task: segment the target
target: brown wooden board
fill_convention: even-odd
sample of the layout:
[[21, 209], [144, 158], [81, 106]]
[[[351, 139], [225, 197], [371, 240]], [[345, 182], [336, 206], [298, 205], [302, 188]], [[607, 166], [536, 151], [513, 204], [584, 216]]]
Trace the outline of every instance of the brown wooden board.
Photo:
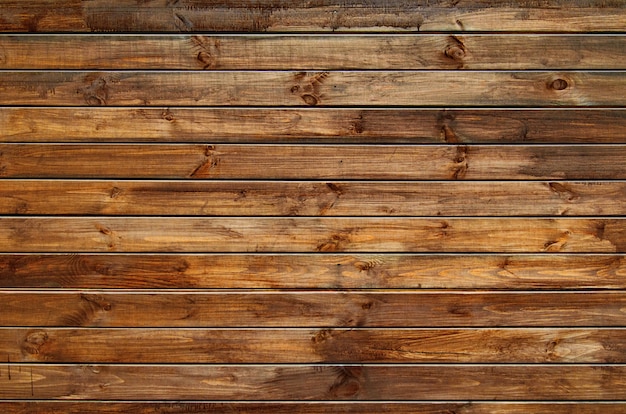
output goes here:
[[100, 35], [86, 36], [64, 35], [0, 35], [0, 49], [3, 53], [0, 69], [89, 69], [112, 70], [130, 69], [185, 70], [279, 70], [287, 68], [294, 70], [397, 69], [486, 69], [490, 70], [551, 69], [626, 69], [626, 37], [619, 35], [582, 36], [576, 35], [424, 35], [371, 35], [347, 36], [325, 35], [254, 35], [244, 36], [204, 35], [157, 36]]
[[626, 103], [626, 71], [337, 71], [280, 71], [205, 71], [201, 72], [133, 71], [106, 72], [18, 71], [3, 72], [0, 81], [0, 105], [83, 106], [304, 106], [407, 106], [412, 107], [445, 106], [524, 107], [528, 106], [545, 107], [579, 106], [584, 107], [612, 106], [623, 107]]
[[0, 254], [0, 288], [57, 289], [62, 288], [129, 289], [473, 289], [528, 290], [626, 289], [626, 260], [623, 254], [560, 254], [552, 253], [535, 255], [453, 254], [239, 254], [107, 254]]
[[[426, 146], [404, 145], [311, 145], [177, 144], [12, 144], [0, 144], [0, 178], [63, 178], [226, 179], [353, 180], [490, 180], [496, 177], [501, 180], [573, 180], [626, 179], [626, 145], [584, 145], [562, 146], [512, 145], [502, 146], [436, 145]], [[552, 189], [566, 198], [575, 197], [564, 187], [555, 184]], [[342, 190], [337, 186], [336, 196]]]
[[280, 291], [265, 292], [251, 291], [244, 292], [166, 291], [132, 292], [82, 291], [5, 291], [0, 291], [1, 324], [6, 327], [187, 327], [310, 327], [319, 329], [319, 336], [324, 337], [328, 328], [355, 327], [385, 327], [389, 328], [432, 327], [586, 327], [594, 326], [619, 327], [626, 325], [626, 295], [623, 291], [611, 292], [599, 291], [577, 292], [495, 292], [483, 291], [461, 292], [433, 292], [399, 291], [392, 292]]
[[548, 3], [526, 0], [522, 1], [456, 0], [423, 0], [408, 2], [401, 0], [320, 0], [313, 2], [302, 0], [221, 0], [208, 3], [197, 0], [150, 0], [138, 2], [133, 0], [119, 0], [113, 3], [107, 0], [37, 0], [26, 2], [19, 0], [1, 0], [0, 29], [7, 32], [202, 32], [210, 31], [247, 32], [383, 31], [492, 31], [587, 32], [623, 31], [626, 24], [626, 10], [621, 0], [553, 0]]
[[131, 399], [142, 400], [164, 399], [173, 400], [375, 400], [527, 400], [587, 400], [626, 399], [626, 386], [623, 379], [626, 374], [626, 367], [622, 365], [531, 366], [525, 365], [426, 365], [410, 366], [360, 365], [322, 366], [314, 365], [278, 366], [256, 365], [141, 365], [31, 365], [9, 364], [12, 379], [8, 378], [6, 364], [2, 369], [0, 385], [6, 398], [15, 399], [41, 398], [119, 400]]
[[306, 218], [214, 218], [90, 217], [0, 217], [0, 244], [4, 252], [268, 252], [453, 252], [552, 252], [613, 253], [626, 251], [626, 218], [581, 219], [575, 218], [345, 218], [318, 217]]
[[[412, 402], [295, 402], [284, 401], [280, 402], [228, 402], [222, 403], [200, 402], [110, 402], [105, 405], [108, 413], [144, 414], [165, 413], [172, 414], [214, 412], [233, 412], [263, 414], [291, 414], [295, 412], [306, 414], [346, 413], [361, 414], [381, 413], [404, 414], [449, 414], [453, 412], [467, 414], [622, 414], [626, 408], [626, 404], [621, 402], [582, 402], [578, 403], [556, 402], [549, 403], [527, 402], [518, 403], [504, 402]], [[102, 413], [102, 401], [46, 401], [32, 400], [22, 401], [0, 402], [0, 409], [7, 414], [21, 414], [35, 412], [43, 412], [51, 414], [75, 414]]]
[[11, 328], [0, 330], [0, 354], [14, 362], [70, 363], [179, 363], [183, 364], [230, 363], [519, 363], [626, 363], [626, 329], [558, 329], [417, 329], [331, 329], [321, 330], [291, 329], [123, 329]]
[[240, 216], [521, 216], [617, 216], [626, 214], [626, 182], [600, 181], [573, 182], [569, 181], [489, 181], [467, 182], [437, 181], [411, 182], [333, 181], [324, 182], [310, 181], [138, 181], [25, 180], [5, 180], [0, 187], [0, 214], [39, 215], [125, 215]]
[[562, 109], [558, 110], [520, 109], [515, 110], [493, 109], [391, 109], [305, 108], [182, 108], [178, 107], [144, 108], [81, 107], [75, 108], [34, 107], [0, 107], [0, 136], [4, 142], [174, 142], [251, 143], [348, 143], [467, 144], [477, 143], [494, 144], [558, 144], [579, 143], [626, 144], [626, 111], [619, 109]]

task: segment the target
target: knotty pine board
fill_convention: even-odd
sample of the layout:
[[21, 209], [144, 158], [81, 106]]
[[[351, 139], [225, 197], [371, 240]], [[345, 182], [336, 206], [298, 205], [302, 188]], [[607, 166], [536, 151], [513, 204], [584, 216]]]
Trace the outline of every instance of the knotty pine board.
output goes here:
[[439, 400], [448, 401], [452, 398], [467, 400], [570, 400], [583, 399], [588, 401], [626, 399], [626, 386], [623, 381], [626, 371], [625, 365], [545, 365], [531, 366], [509, 365], [297, 365], [270, 366], [260, 365], [70, 365], [45, 364], [31, 365], [13, 364], [10, 381], [5, 368], [0, 379], [6, 397], [13, 399], [47, 399], [154, 400], [166, 395], [173, 400], [310, 400]]
[[308, 217], [236, 218], [168, 217], [164, 218], [140, 217], [38, 217], [0, 217], [0, 240], [6, 252], [186, 252], [190, 253], [213, 252], [397, 252], [470, 252], [535, 253], [546, 252], [613, 253], [626, 251], [626, 218], [398, 218], [392, 217], [378, 218]]
[[582, 32], [621, 32], [626, 24], [625, 4], [618, 0], [553, 0], [548, 3], [526, 0], [521, 1], [459, 0], [421, 0], [408, 2], [401, 0], [319, 0], [312, 2], [304, 0], [223, 0], [208, 3], [197, 0], [149, 0], [145, 1], [119, 0], [113, 3], [107, 0], [36, 0], [25, 2], [18, 0], [2, 0], [1, 31], [19, 32], [231, 32], [404, 31], [417, 32], [442, 31], [446, 32], [479, 31]]
[[[66, 290], [30, 291], [13, 291], [1, 290], [0, 295], [0, 309], [3, 315], [2, 326], [9, 327], [149, 327], [153, 328], [262, 327], [274, 328], [313, 327], [318, 329], [360, 327], [404, 328], [469, 327], [621, 327], [626, 323], [626, 294], [622, 291], [552, 291], [542, 292], [530, 291], [508, 292], [486, 291], [366, 291], [362, 292], [340, 291], [208, 291], [161, 291], [123, 292]], [[288, 361], [289, 355], [282, 355]]]
[[[154, 179], [262, 179], [297, 180], [301, 179], [324, 180], [489, 180], [495, 177], [502, 180], [595, 180], [626, 179], [626, 145], [508, 145], [504, 146], [434, 145], [425, 146], [405, 145], [302, 145], [186, 144], [25, 144], [0, 144], [0, 178], [103, 178]], [[341, 193], [338, 185], [334, 193]]]
[[515, 255], [493, 254], [332, 254], [144, 254], [0, 254], [0, 289], [55, 289], [59, 288], [134, 289], [389, 289], [440, 289], [457, 290], [486, 289], [514, 291], [519, 290], [551, 290], [626, 289], [626, 260], [623, 254], [522, 254]]
[[391, 69], [395, 70], [422, 69], [520, 70], [525, 69], [624, 69], [626, 57], [626, 37], [619, 35], [582, 36], [574, 35], [479, 35], [475, 34], [461, 35], [428, 34], [406, 35], [362, 35], [352, 36], [322, 35], [313, 36], [275, 35], [257, 36], [199, 35], [95, 35], [90, 36], [56, 35], [0, 35], [0, 48], [3, 54], [0, 69], [97, 69], [101, 70], [144, 69], [165, 70], [279, 70], [285, 68], [297, 70]]
[[626, 144], [626, 111], [620, 108], [606, 109], [585, 108], [552, 110], [530, 109], [457, 109], [357, 108], [214, 108], [190, 107], [132, 108], [88, 107], [65, 108], [53, 107], [0, 107], [0, 125], [4, 142], [132, 142], [173, 143], [177, 142], [248, 143], [283, 143], [440, 144], [571, 144], [577, 143]]
[[[363, 414], [378, 413], [407, 414], [421, 413], [426, 414], [441, 414], [453, 412], [461, 412], [465, 414], [597, 414], [622, 414], [626, 408], [626, 404], [618, 402], [592, 402], [572, 403], [562, 402], [552, 403], [530, 402], [515, 403], [509, 402], [478, 402], [474, 401], [452, 402], [349, 402], [292, 402], [226, 402], [222, 403], [200, 402], [108, 402], [106, 406], [109, 413], [117, 413], [152, 414], [156, 412], [172, 413], [207, 412], [226, 412], [230, 411], [263, 414], [267, 413], [278, 414], [291, 414], [295, 412], [306, 414], [344, 413]], [[0, 408], [7, 414], [21, 414], [28, 410], [53, 414], [72, 414], [99, 413], [102, 409], [102, 402], [94, 401], [45, 401], [31, 400], [27, 401], [0, 402]]]
[[0, 190], [0, 214], [51, 215], [163, 216], [168, 215], [195, 216], [454, 216], [599, 216], [606, 215], [617, 216], [626, 214], [626, 181], [479, 181], [470, 183], [454, 181], [423, 181], [417, 182], [395, 181], [247, 181], [131, 180], [117, 181], [16, 179], [4, 182]]
[[563, 328], [419, 329], [299, 329], [158, 329], [132, 328], [122, 329], [12, 328], [0, 330], [0, 353], [13, 362], [74, 363], [157, 363], [196, 364], [261, 363], [265, 364], [302, 363], [497, 363], [520, 363], [525, 364], [548, 363], [624, 363], [626, 359], [626, 329]]
[[89, 71], [6, 71], [0, 79], [0, 105], [95, 106], [307, 106], [422, 106], [551, 107], [570, 106], [593, 107], [626, 105], [626, 71], [345, 71], [284, 71]]

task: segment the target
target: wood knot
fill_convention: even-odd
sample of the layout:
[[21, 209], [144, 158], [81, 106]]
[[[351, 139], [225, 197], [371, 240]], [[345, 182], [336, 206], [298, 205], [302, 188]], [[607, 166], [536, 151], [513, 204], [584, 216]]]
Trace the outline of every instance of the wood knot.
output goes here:
[[346, 244], [350, 243], [350, 239], [349, 235], [345, 234], [335, 234], [331, 236], [330, 240], [321, 243], [317, 245], [317, 251], [323, 252], [334, 251], [339, 251], [344, 249]]
[[448, 44], [444, 50], [444, 55], [450, 59], [458, 62], [463, 60], [466, 56], [466, 49], [464, 44], [462, 40], [455, 36], [448, 36]]
[[218, 60], [220, 53], [220, 42], [219, 40], [199, 35], [192, 36], [191, 41], [198, 50], [196, 57], [196, 59], [202, 66], [203, 70], [216, 68], [218, 65]]
[[161, 113], [161, 118], [166, 121], [171, 122], [175, 121], [175, 118], [171, 112], [169, 108], [168, 108]]
[[[113, 186], [109, 193], [111, 199], [114, 199], [121, 195], [123, 191], [122, 189], [116, 186]], [[108, 233], [104, 233], [102, 234], [106, 234]]]
[[21, 347], [23, 352], [28, 354], [35, 355], [40, 354], [42, 346], [47, 342], [49, 337], [47, 333], [43, 331], [37, 331], [31, 333], [27, 335], [23, 342]]
[[337, 367], [337, 377], [335, 382], [329, 389], [328, 393], [331, 398], [338, 399], [355, 398], [361, 391], [364, 373], [362, 367]]
[[549, 85], [550, 88], [554, 90], [563, 90], [567, 88], [569, 86], [567, 81], [566, 80], [561, 78], [557, 78], [557, 79], [552, 80]]
[[322, 329], [312, 336], [311, 341], [316, 344], [318, 344], [332, 338], [333, 334], [333, 330], [331, 329]]
[[452, 179], [462, 179], [466, 176], [469, 166], [468, 159], [468, 152], [469, 150], [467, 146], [457, 146], [455, 156], [453, 160], [454, 162], [451, 168], [452, 170]]
[[303, 94], [301, 97], [304, 102], [308, 105], [310, 106], [314, 106], [318, 104], [318, 99], [314, 96], [310, 94]]
[[322, 87], [327, 77], [331, 74], [328, 72], [322, 72], [311, 74], [306, 73], [308, 72], [298, 72], [293, 75], [294, 85], [290, 88], [290, 92], [293, 94], [299, 95], [300, 99], [308, 106], [314, 106], [319, 105], [323, 97], [322, 92]]
[[107, 301], [104, 297], [100, 295], [88, 294], [80, 294], [80, 300], [86, 304], [94, 310], [98, 309], [104, 311], [109, 312], [112, 308], [111, 303]]
[[364, 131], [364, 123], [363, 116], [361, 113], [355, 120], [351, 122], [350, 127], [350, 131], [357, 134], [362, 134]]
[[82, 89], [84, 99], [87, 104], [91, 106], [102, 106], [107, 104], [109, 97], [109, 87], [107, 81], [104, 77], [99, 77], [92, 81], [90, 85]]
[[448, 45], [445, 50], [444, 52], [445, 56], [451, 59], [456, 60], [461, 60], [465, 58], [466, 54], [465, 50], [460, 46], [457, 44], [453, 44], [455, 45]]

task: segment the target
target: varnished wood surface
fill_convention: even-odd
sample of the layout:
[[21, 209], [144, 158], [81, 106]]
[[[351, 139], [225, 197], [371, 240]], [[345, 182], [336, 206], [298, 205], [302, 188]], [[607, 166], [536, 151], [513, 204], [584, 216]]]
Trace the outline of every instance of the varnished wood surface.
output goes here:
[[458, 1], [454, 0], [423, 0], [407, 3], [401, 0], [348, 0], [295, 1], [277, 0], [243, 0], [213, 1], [209, 4], [195, 0], [151, 0], [138, 2], [130, 0], [112, 2], [105, 0], [38, 0], [26, 2], [19, 0], [1, 0], [0, 29], [6, 32], [191, 32], [222, 31], [228, 32], [335, 31], [409, 31], [413, 32], [444, 31], [489, 31], [588, 32], [623, 31], [626, 24], [626, 13], [623, 2], [596, 0], [558, 0], [547, 3], [525, 0], [496, 2], [485, 0]]
[[[582, 216], [626, 215], [626, 182], [598, 181], [571, 182], [559, 181], [474, 182], [470, 183], [446, 181], [428, 182], [314, 181], [147, 181], [10, 180], [4, 182], [0, 188], [0, 214], [39, 215], [109, 215], [256, 216], [509, 216]], [[522, 205], [521, 200], [532, 201]]]
[[253, 35], [245, 36], [203, 35], [157, 36], [99, 35], [78, 37], [70, 35], [0, 35], [0, 49], [3, 53], [0, 69], [84, 69], [117, 70], [126, 69], [215, 70], [279, 70], [285, 68], [297, 70], [386, 69], [509, 69], [626, 69], [626, 37], [619, 35], [582, 36], [574, 35], [426, 35], [363, 35], [354, 36], [319, 35], [315, 36], [265, 36]]
[[526, 106], [547, 107], [574, 106], [589, 107], [626, 105], [626, 71], [391, 71], [280, 71], [239, 71], [169, 72], [123, 71], [115, 72], [11, 71], [3, 72], [0, 81], [0, 105], [101, 106], [355, 106], [451, 106], [522, 107]]
[[132, 217], [125, 218], [113, 217], [0, 217], [0, 241], [5, 252], [263, 252], [460, 252], [552, 252], [609, 253], [626, 251], [626, 218], [599, 218], [589, 219], [567, 218], [356, 218], [226, 218], [174, 217], [170, 218]]
[[424, 330], [394, 329], [328, 329], [324, 330], [284, 329], [109, 329], [24, 328], [20, 329], [0, 329], [0, 353], [12, 362], [81, 363], [177, 363], [188, 364], [217, 363], [221, 364], [238, 363], [482, 363], [626, 363], [626, 329], [430, 329]]
[[492, 254], [468, 255], [436, 254], [327, 254], [304, 254], [151, 254], [147, 255], [117, 254], [0, 254], [0, 288], [53, 288], [140, 289], [365, 289], [471, 289], [526, 290], [539, 289], [626, 289], [626, 260], [623, 255], [607, 254], [594, 255], [584, 254], [496, 255]]
[[[168, 145], [146, 144], [0, 144], [0, 178], [89, 178], [246, 179], [339, 180], [343, 179], [376, 180], [489, 180], [495, 177], [502, 180], [526, 180], [531, 179], [554, 180], [566, 179], [571, 180], [626, 179], [626, 145], [578, 145], [574, 146], [538, 145], [477, 146], [459, 145], [418, 146], [410, 145], [302, 145], [186, 144]], [[563, 186], [556, 184], [551, 188], [566, 198], [575, 197]], [[337, 197], [341, 197], [341, 188], [330, 183]]]
[[625, 365], [526, 366], [506, 365], [371, 366], [333, 366], [299, 365], [295, 366], [237, 365], [141, 365], [31, 365], [11, 364], [11, 381], [8, 377], [6, 365], [2, 367], [0, 382], [6, 397], [11, 399], [54, 398], [60, 399], [151, 400], [167, 395], [171, 400], [195, 400], [199, 399], [222, 400], [383, 400], [447, 400], [451, 398], [481, 400], [587, 400], [626, 399], [626, 386], [623, 381], [626, 371]]
[[500, 109], [394, 109], [264, 108], [131, 108], [89, 107], [67, 108], [43, 107], [0, 107], [0, 124], [3, 142], [89, 142], [205, 142], [209, 140], [215, 143], [300, 143], [304, 142], [351, 143], [469, 144], [474, 143], [497, 144], [523, 143], [528, 144], [556, 144], [583, 143], [622, 144], [626, 142], [626, 111], [619, 109], [504, 110]]
[[419, 327], [586, 327], [594, 326], [619, 327], [626, 323], [626, 295], [623, 291], [551, 292], [426, 292], [404, 291], [387, 292], [283, 291], [263, 292], [255, 291], [187, 292], [183, 291], [123, 292], [89, 291], [0, 291], [0, 310], [3, 316], [1, 324], [7, 327], [172, 327], [310, 327], [319, 328], [321, 336], [328, 327], [385, 327], [396, 328]]
[[[373, 402], [233, 402], [221, 403], [199, 402], [110, 402], [106, 405], [108, 413], [149, 414], [160, 413], [177, 414], [190, 413], [233, 412], [263, 414], [271, 413], [286, 414], [298, 413], [309, 414], [343, 413], [364, 414], [383, 413], [416, 414], [449, 414], [453, 412], [467, 414], [622, 414], [626, 406], [623, 402], [583, 402], [575, 403], [557, 402], [551, 403], [529, 402], [516, 403], [506, 402], [477, 402], [473, 401], [449, 402], [403, 402]], [[6, 414], [22, 414], [36, 412], [43, 412], [53, 414], [73, 414], [100, 413], [102, 409], [102, 402], [84, 401], [32, 401], [22, 401], [0, 402], [0, 407]]]

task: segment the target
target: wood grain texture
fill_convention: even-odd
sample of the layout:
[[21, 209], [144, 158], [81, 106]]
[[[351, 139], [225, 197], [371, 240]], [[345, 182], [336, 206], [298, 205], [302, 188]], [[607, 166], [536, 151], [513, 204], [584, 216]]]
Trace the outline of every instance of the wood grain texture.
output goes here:
[[52, 218], [44, 217], [22, 218], [0, 217], [0, 243], [4, 252], [257, 252], [331, 252], [335, 251], [356, 252], [550, 252], [613, 253], [626, 251], [626, 218], [601, 219], [549, 218], [333, 218], [198, 218], [176, 217], [171, 218], [65, 217]]
[[191, 364], [270, 363], [274, 364], [293, 363], [527, 363], [624, 363], [626, 359], [626, 330], [622, 329], [438, 329], [420, 330], [398, 329], [335, 329], [317, 330], [295, 329], [76, 329], [57, 328], [22, 329], [0, 329], [0, 353], [12, 362], [79, 363], [170, 363]]
[[288, 254], [168, 254], [132, 255], [113, 254], [0, 254], [0, 288], [52, 288], [143, 289], [424, 289], [497, 289], [501, 290], [564, 289], [626, 289], [626, 259], [623, 255], [553, 254], [531, 255], [371, 254], [357, 254], [353, 255], [325, 253], [316, 255]]
[[4, 142], [91, 142], [205, 142], [209, 140], [215, 143], [301, 143], [305, 142], [348, 143], [469, 144], [473, 143], [498, 144], [522, 143], [526, 144], [609, 143], [626, 144], [626, 111], [619, 109], [504, 110], [500, 109], [400, 109], [258, 108], [131, 108], [89, 107], [67, 108], [41, 107], [0, 107], [0, 136]]
[[348, 412], [455, 414], [611, 414], [626, 411], [626, 4], [620, 0], [116, 0], [0, 0], [0, 409], [0, 413], [183, 412], [313, 413]]
[[626, 215], [626, 183], [601, 181], [499, 182], [407, 182], [335, 181], [331, 182], [301, 181], [99, 181], [41, 181], [17, 180], [5, 180], [0, 188], [0, 214], [37, 215], [125, 215], [240, 216], [495, 216], [583, 216]]
[[278, 70], [286, 68], [296, 70], [397, 69], [486, 69], [490, 70], [555, 69], [626, 69], [626, 37], [619, 35], [582, 36], [576, 35], [430, 35], [362, 35], [357, 36], [315, 35], [234, 36], [222, 35], [101, 36], [49, 35], [0, 35], [0, 49], [3, 55], [0, 65], [1, 69], [78, 69], [120, 70], [124, 69], [191, 70]]
[[[284, 401], [282, 402], [232, 402], [222, 403], [200, 402], [109, 402], [106, 406], [108, 413], [150, 414], [159, 413], [175, 414], [215, 412], [227, 412], [231, 411], [250, 414], [291, 414], [295, 412], [306, 414], [348, 413], [357, 414], [386, 413], [401, 414], [450, 414], [451, 412], [467, 414], [623, 414], [626, 404], [619, 402], [579, 402], [575, 403], [559, 402], [549, 403], [527, 402], [516, 403], [508, 402], [412, 402], [302, 402]], [[7, 414], [20, 414], [44, 412], [50, 414], [81, 414], [102, 412], [101, 402], [85, 401], [32, 401], [0, 401], [0, 409]]]
[[623, 380], [626, 370], [625, 366], [587, 365], [569, 366], [470, 366], [466, 365], [438, 366], [277, 366], [169, 365], [165, 366], [145, 365], [25, 365], [11, 364], [11, 381], [4, 366], [0, 384], [6, 397], [12, 399], [40, 398], [118, 400], [149, 400], [166, 398], [170, 400], [259, 400], [425, 400], [471, 399], [476, 400], [577, 400], [626, 399], [626, 386]]
[[622, 327], [626, 322], [626, 295], [623, 291], [549, 292], [418, 292], [412, 291], [380, 292], [288, 291], [260, 292], [256, 291], [240, 292], [170, 292], [163, 291], [141, 292], [113, 292], [91, 291], [0, 291], [0, 307], [3, 317], [0, 323], [7, 327], [150, 327], [155, 328], [190, 327], [267, 327], [282, 328], [295, 327], [318, 328], [322, 337], [326, 329], [348, 327], [431, 328], [454, 327]]
[[590, 107], [626, 105], [626, 71], [466, 71], [321, 71], [316, 72], [290, 71], [250, 71], [158, 72], [132, 71], [110, 72], [70, 72], [6, 71], [0, 79], [0, 105], [91, 106], [340, 106], [476, 106], [549, 107], [572, 106]]
[[195, 32], [218, 31], [232, 32], [331, 31], [512, 31], [567, 32], [622, 31], [626, 23], [626, 13], [623, 2], [596, 0], [559, 0], [546, 3], [531, 1], [501, 1], [496, 3], [486, 0], [459, 1], [453, 0], [423, 0], [407, 3], [401, 0], [370, 0], [366, 1], [350, 0], [293, 1], [281, 0], [245, 0], [213, 1], [209, 4], [195, 0], [170, 1], [164, 0], [151, 0], [138, 2], [131, 0], [116, 1], [114, 5], [105, 0], [36, 0], [25, 3], [19, 0], [3, 0], [1, 4], [0, 27], [2, 31], [13, 32]]
[[[626, 179], [626, 171], [623, 167], [626, 156], [626, 145], [583, 145], [561, 146], [514, 145], [500, 146], [436, 145], [426, 146], [404, 145], [301, 145], [187, 144], [168, 145], [162, 144], [21, 144], [0, 144], [0, 178], [46, 178], [207, 179], [340, 180], [345, 179], [370, 180], [490, 180], [496, 177], [501, 180], [575, 180]], [[554, 184], [552, 190], [566, 198], [575, 198], [564, 185]], [[340, 198], [341, 187], [337, 186], [336, 195]]]

